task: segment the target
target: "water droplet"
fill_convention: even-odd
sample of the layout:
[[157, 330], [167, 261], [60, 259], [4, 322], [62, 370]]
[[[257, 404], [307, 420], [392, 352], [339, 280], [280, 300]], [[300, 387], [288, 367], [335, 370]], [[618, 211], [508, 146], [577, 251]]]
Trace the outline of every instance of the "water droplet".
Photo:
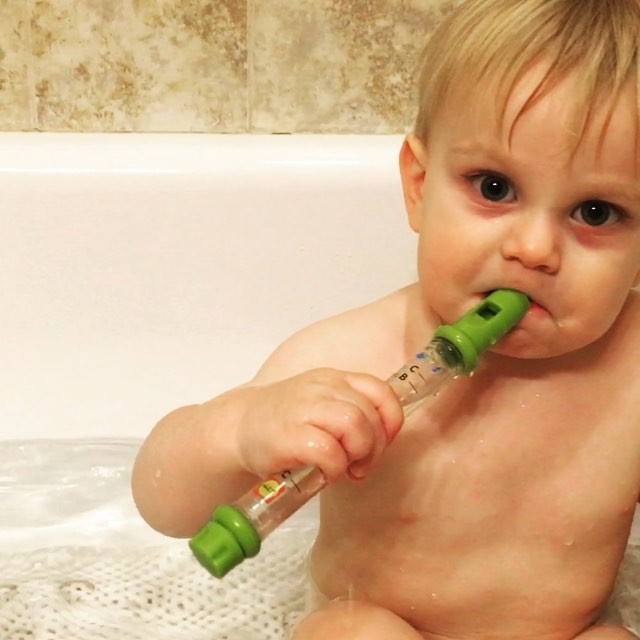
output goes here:
[[307, 443], [307, 447], [310, 449], [320, 449], [325, 450], [329, 449], [327, 444], [322, 444], [316, 441], [310, 440]]
[[567, 537], [564, 541], [564, 545], [569, 547], [574, 545], [575, 540], [574, 539], [573, 537]]
[[436, 593], [431, 593], [431, 598], [434, 600], [438, 598], [438, 594]]
[[451, 458], [451, 462], [452, 464], [456, 464], [456, 460], [455, 458]]

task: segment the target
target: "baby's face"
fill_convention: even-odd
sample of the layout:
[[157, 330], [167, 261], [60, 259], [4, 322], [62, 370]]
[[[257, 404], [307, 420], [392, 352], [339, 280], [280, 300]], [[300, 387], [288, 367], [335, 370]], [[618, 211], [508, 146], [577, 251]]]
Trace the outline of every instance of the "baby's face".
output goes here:
[[[571, 77], [523, 112], [519, 112], [535, 87], [540, 69], [533, 69], [513, 91], [506, 105], [505, 126], [496, 126], [495, 107], [488, 98], [472, 105], [459, 101], [437, 117], [420, 161], [425, 172], [419, 199], [409, 210], [411, 226], [420, 233], [418, 265], [427, 310], [446, 322], [453, 321], [493, 288], [513, 288], [527, 293], [533, 304], [523, 322], [497, 346], [501, 352], [520, 357], [548, 357], [577, 349], [598, 339], [613, 323], [640, 271], [640, 193], [637, 139], [639, 132], [635, 93], [629, 88], [615, 104], [598, 105], [592, 122], [578, 143], [570, 108], [572, 97]], [[612, 107], [610, 122], [605, 127], [606, 115]]]

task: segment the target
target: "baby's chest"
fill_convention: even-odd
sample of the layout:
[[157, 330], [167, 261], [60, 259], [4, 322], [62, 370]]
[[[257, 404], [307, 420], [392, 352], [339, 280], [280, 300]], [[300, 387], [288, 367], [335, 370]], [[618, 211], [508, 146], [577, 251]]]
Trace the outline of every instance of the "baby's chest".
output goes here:
[[424, 407], [389, 450], [372, 482], [372, 498], [393, 505], [394, 516], [401, 522], [429, 523], [430, 529], [438, 522], [444, 535], [468, 536], [470, 527], [498, 535], [556, 535], [565, 539], [574, 539], [579, 532], [588, 532], [591, 537], [610, 535], [612, 529], [626, 527], [640, 490], [640, 456], [637, 408], [622, 397], [607, 403], [579, 392], [550, 393], [544, 385], [519, 385], [507, 395], [493, 394], [486, 405], [452, 396], [449, 403]]

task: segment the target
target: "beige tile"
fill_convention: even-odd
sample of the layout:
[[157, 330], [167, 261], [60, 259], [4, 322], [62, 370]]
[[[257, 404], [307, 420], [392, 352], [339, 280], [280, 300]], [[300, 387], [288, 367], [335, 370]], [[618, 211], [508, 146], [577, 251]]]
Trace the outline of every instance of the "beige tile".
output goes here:
[[31, 27], [37, 124], [43, 130], [110, 131], [236, 131], [246, 127], [246, 0], [35, 0]]
[[29, 60], [28, 37], [28, 3], [14, 0], [0, 0], [0, 130], [26, 130], [31, 129], [32, 125], [28, 79], [28, 64]]
[[413, 92], [416, 63], [426, 35], [455, 2], [450, 0], [371, 0], [360, 2], [343, 0], [252, 0], [253, 19], [249, 34], [250, 58], [250, 121], [256, 131], [319, 132], [402, 132], [409, 128], [414, 116]]

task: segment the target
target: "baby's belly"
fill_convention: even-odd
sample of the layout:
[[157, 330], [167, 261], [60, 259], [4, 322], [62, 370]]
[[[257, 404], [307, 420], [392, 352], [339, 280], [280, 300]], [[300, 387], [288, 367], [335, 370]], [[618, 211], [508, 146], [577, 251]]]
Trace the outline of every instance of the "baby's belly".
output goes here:
[[345, 516], [334, 519], [326, 517], [311, 555], [312, 577], [318, 588], [328, 599], [340, 598], [363, 599], [393, 611], [428, 638], [527, 638], [531, 637], [572, 638], [597, 618], [615, 577], [617, 561], [615, 548], [594, 560], [592, 548], [577, 541], [570, 545], [558, 540], [543, 541], [523, 536], [519, 540], [491, 529], [462, 535], [457, 529], [406, 516], [392, 521], [390, 516], [369, 521]]
[[[396, 556], [394, 547], [391, 553], [378, 549], [371, 550], [362, 561], [353, 561], [353, 553], [344, 554], [326, 549], [319, 543], [313, 551], [311, 566], [313, 580], [320, 591], [327, 599], [344, 598], [365, 600], [393, 611], [428, 638], [494, 638], [498, 635], [507, 638], [573, 638], [598, 617], [598, 602], [588, 602], [578, 595], [582, 587], [551, 575], [533, 576], [531, 571], [519, 572], [518, 567], [524, 560], [509, 561], [506, 557], [495, 561], [505, 563], [500, 569], [489, 559], [442, 555], [437, 558], [409, 552]], [[505, 579], [504, 571], [513, 572], [513, 577]], [[543, 575], [545, 568], [537, 566]], [[554, 587], [548, 588], [551, 581], [555, 582]], [[565, 585], [559, 594], [559, 585]]]

